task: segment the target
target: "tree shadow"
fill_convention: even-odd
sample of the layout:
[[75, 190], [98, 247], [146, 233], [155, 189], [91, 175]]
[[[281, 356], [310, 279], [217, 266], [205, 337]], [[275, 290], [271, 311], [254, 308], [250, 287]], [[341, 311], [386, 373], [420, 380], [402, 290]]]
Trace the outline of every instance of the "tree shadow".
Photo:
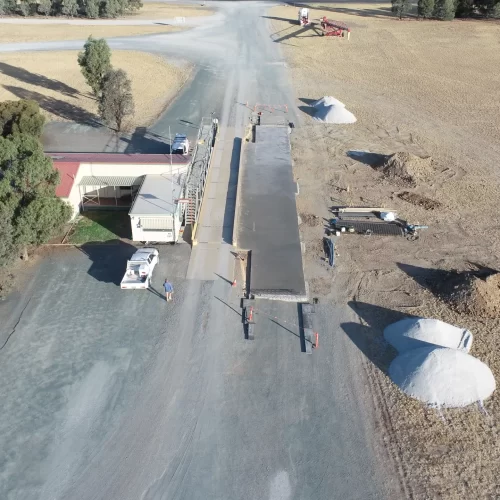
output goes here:
[[348, 305], [367, 325], [354, 322], [341, 323], [341, 327], [356, 347], [378, 368], [386, 374], [390, 364], [397, 355], [397, 351], [384, 340], [383, 333], [383, 329], [388, 325], [406, 318], [417, 317], [375, 305], [362, 302], [350, 301]]
[[42, 109], [50, 113], [63, 119], [86, 124], [95, 127], [101, 126], [101, 125], [96, 116], [82, 108], [55, 98], [43, 95], [37, 92], [13, 86], [4, 85], [5, 89], [21, 99], [31, 99], [36, 101]]
[[[362, 17], [381, 17], [379, 18], [397, 17], [392, 13], [391, 8], [384, 7], [370, 8], [361, 10], [344, 7], [336, 7], [340, 4], [345, 2], [338, 2], [334, 2], [335, 7], [332, 6], [302, 3], [286, 2], [298, 8], [302, 7], [329, 12], [352, 15]], [[345, 1], [346, 4], [351, 2]], [[327, 1], [322, 3], [328, 3]]]
[[127, 144], [124, 153], [130, 154], [133, 153], [156, 154], [170, 154], [170, 144], [166, 138], [148, 130], [146, 127], [137, 127], [130, 137], [122, 137], [121, 140]]
[[91, 276], [98, 281], [106, 283], [112, 283], [119, 287], [126, 268], [126, 263], [136, 251], [136, 247], [128, 243], [120, 241], [110, 241], [112, 242], [98, 243], [89, 242], [78, 247], [80, 251], [86, 255], [92, 263], [87, 272]]
[[82, 95], [78, 90], [58, 80], [52, 79], [42, 75], [33, 73], [25, 69], [2, 62], [0, 62], [0, 72], [6, 75], [28, 84], [36, 85], [42, 87], [56, 91], [66, 95], [76, 97], [74, 96]]
[[388, 159], [390, 155], [375, 153], [364, 151], [351, 150], [347, 152], [347, 156], [350, 158], [374, 168], [378, 167], [384, 163]]

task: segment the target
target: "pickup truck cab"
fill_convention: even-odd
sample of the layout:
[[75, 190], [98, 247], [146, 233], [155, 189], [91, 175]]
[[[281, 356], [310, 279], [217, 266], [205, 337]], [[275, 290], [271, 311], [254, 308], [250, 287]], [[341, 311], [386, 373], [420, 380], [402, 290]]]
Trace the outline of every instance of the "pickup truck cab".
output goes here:
[[150, 285], [152, 278], [154, 269], [159, 261], [159, 254], [157, 249], [153, 248], [140, 248], [127, 262], [127, 266], [125, 274], [121, 282], [121, 289], [147, 289]]
[[189, 155], [189, 149], [190, 145], [187, 136], [184, 134], [176, 134], [172, 145], [172, 149], [171, 153], [174, 154]]

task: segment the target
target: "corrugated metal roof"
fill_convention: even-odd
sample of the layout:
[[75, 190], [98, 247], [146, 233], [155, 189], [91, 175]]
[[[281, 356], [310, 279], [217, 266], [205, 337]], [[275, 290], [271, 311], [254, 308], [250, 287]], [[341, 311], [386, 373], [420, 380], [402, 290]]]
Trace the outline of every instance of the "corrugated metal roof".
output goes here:
[[136, 177], [114, 176], [83, 176], [79, 183], [80, 186], [97, 186], [101, 187], [108, 186], [127, 186], [140, 185], [143, 179], [143, 176]]
[[45, 153], [52, 159], [55, 164], [59, 162], [101, 163], [130, 164], [164, 164], [168, 165], [173, 164], [180, 164], [184, 165], [189, 163], [191, 159], [191, 155], [169, 154], [144, 154], [106, 153], [63, 153]]
[[56, 188], [55, 194], [59, 197], [69, 197], [79, 168], [79, 162], [60, 162], [53, 166], [59, 171], [60, 176], [60, 180], [59, 184]]
[[174, 177], [173, 182], [169, 176], [161, 175], [151, 175], [147, 174], [135, 199], [129, 215], [134, 216], [155, 216], [170, 215], [174, 213], [177, 208], [177, 200], [181, 193], [181, 187], [178, 183], [179, 179]]

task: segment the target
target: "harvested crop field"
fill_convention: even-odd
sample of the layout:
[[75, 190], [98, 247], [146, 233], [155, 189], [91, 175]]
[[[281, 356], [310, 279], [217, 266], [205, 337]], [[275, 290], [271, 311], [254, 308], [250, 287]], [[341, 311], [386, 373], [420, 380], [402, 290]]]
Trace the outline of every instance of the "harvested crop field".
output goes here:
[[[90, 90], [81, 74], [76, 51], [63, 51], [59, 52], [12, 53], [3, 54], [0, 64], [0, 100], [12, 100], [22, 98], [36, 100], [49, 120], [91, 123], [97, 119], [97, 103], [90, 94]], [[132, 89], [135, 101], [135, 115], [127, 122], [127, 129], [133, 129], [139, 126], [146, 126], [154, 121], [180, 89], [190, 75], [190, 68], [175, 66], [158, 57], [146, 53], [129, 51], [114, 51], [112, 57], [112, 66], [125, 70], [132, 82]], [[150, 74], [155, 74], [155, 79], [150, 78]], [[158, 80], [162, 82], [161, 86], [157, 85]]]
[[95, 38], [104, 38], [140, 35], [168, 33], [178, 31], [183, 28], [176, 26], [160, 26], [146, 25], [138, 26], [116, 25], [112, 26], [108, 25], [92, 25], [87, 26], [79, 25], [57, 24], [8, 24], [2, 23], [0, 26], [0, 43], [41, 42], [63, 40], [85, 40], [91, 35]]
[[[481, 408], [473, 405], [464, 409], [432, 409], [403, 395], [387, 377], [388, 366], [396, 354], [381, 336], [385, 326], [409, 315], [435, 318], [470, 330], [474, 336], [471, 354], [488, 365], [499, 383], [500, 379], [500, 317], [484, 313], [495, 310], [495, 283], [473, 282], [464, 296], [469, 302], [460, 309], [437, 286], [451, 273], [500, 268], [500, 216], [497, 206], [500, 195], [500, 86], [498, 81], [500, 24], [486, 21], [457, 21], [449, 23], [435, 21], [397, 20], [390, 15], [390, 4], [329, 3], [311, 13], [313, 19], [324, 15], [347, 24], [351, 30], [351, 40], [316, 36], [312, 28], [298, 33], [297, 7], [276, 7], [269, 11], [274, 41], [281, 44], [295, 87], [299, 108], [304, 110], [301, 123], [291, 134], [295, 175], [301, 185], [297, 201], [298, 211], [329, 219], [331, 205], [384, 207], [396, 210], [399, 216], [410, 223], [429, 225], [414, 242], [401, 237], [372, 237], [344, 234], [336, 240], [336, 266], [333, 271], [325, 264], [322, 244], [323, 228], [300, 225], [305, 247], [305, 275], [318, 299], [353, 308], [360, 320], [358, 344], [365, 355], [366, 378], [372, 387], [382, 438], [402, 474], [408, 498], [483, 499], [500, 498], [500, 395], [497, 389]], [[432, 169], [404, 188], [397, 177], [386, 176], [378, 167], [388, 156], [401, 152], [432, 159]], [[359, 119], [354, 125], [316, 124], [307, 112], [307, 104], [324, 96], [335, 96]]]

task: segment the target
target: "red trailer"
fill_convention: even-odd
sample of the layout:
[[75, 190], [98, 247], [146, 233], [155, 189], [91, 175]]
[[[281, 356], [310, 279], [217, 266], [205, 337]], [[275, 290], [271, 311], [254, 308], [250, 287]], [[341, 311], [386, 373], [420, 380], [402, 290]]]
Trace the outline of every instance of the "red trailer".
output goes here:
[[346, 24], [340, 21], [335, 21], [327, 19], [325, 15], [321, 20], [321, 27], [323, 31], [323, 36], [336, 36], [343, 37], [347, 36], [348, 40], [350, 37], [350, 30]]

